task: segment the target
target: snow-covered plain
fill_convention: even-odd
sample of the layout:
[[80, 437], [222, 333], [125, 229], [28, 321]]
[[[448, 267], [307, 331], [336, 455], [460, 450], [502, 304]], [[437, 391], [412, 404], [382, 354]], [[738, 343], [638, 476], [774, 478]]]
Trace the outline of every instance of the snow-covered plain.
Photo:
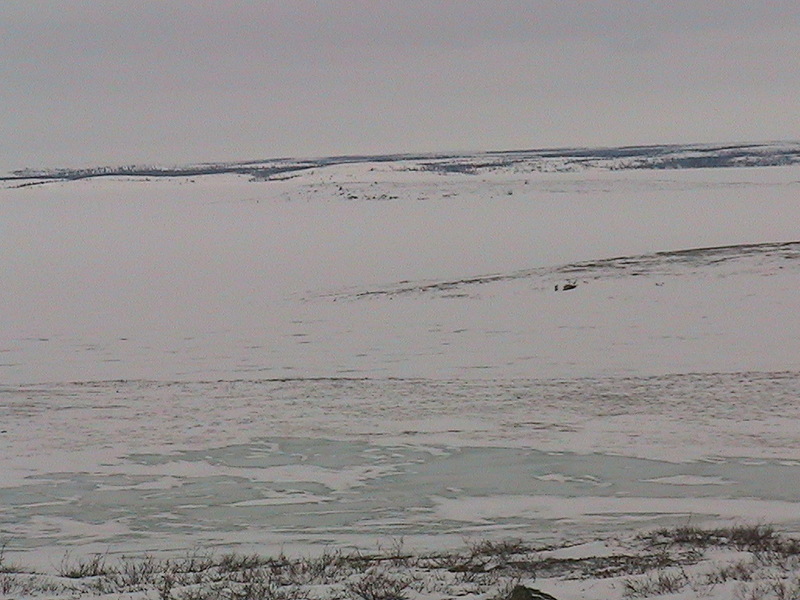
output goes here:
[[797, 316], [800, 269], [800, 165], [656, 170], [612, 162], [576, 166], [563, 160], [486, 164], [475, 158], [400, 159], [323, 164], [261, 180], [229, 173], [176, 177], [106, 176], [22, 186], [7, 180], [0, 192], [0, 535], [8, 553], [35, 564], [51, 564], [66, 552], [175, 552], [198, 545], [272, 552], [305, 552], [328, 545], [368, 547], [398, 537], [418, 548], [453, 547], [469, 539], [524, 539], [561, 544], [666, 524], [765, 522], [800, 531], [800, 320]]

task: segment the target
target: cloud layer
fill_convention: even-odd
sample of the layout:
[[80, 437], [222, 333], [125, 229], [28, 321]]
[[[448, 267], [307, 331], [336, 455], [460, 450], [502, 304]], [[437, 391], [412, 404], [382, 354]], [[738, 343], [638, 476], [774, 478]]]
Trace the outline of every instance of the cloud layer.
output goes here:
[[472, 0], [210, 2], [178, 0], [166, 3], [12, 0], [0, 6], [0, 74], [3, 78], [0, 169], [136, 162], [176, 162], [353, 153], [675, 142], [786, 139], [800, 137], [800, 5], [795, 2], [720, 3], [709, 0], [645, 3], [635, 0], [585, 2], [542, 0], [496, 2]]

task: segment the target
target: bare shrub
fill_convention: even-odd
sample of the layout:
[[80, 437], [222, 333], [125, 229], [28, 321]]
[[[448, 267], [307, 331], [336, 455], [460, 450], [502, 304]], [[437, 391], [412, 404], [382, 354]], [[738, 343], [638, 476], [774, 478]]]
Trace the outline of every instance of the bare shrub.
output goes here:
[[55, 595], [75, 592], [74, 588], [49, 581], [37, 575], [30, 574], [10, 573], [0, 573], [0, 596], [6, 597], [25, 596], [34, 596], [46, 594]]
[[383, 569], [374, 568], [369, 570], [355, 581], [347, 583], [345, 588], [350, 596], [362, 600], [403, 600], [407, 597], [406, 591], [412, 582], [412, 578], [393, 574]]
[[372, 560], [357, 553], [346, 554], [339, 550], [331, 551], [326, 549], [321, 556], [314, 558], [302, 558], [294, 560], [283, 559], [279, 561], [270, 561], [265, 565], [277, 579], [283, 584], [291, 583], [305, 585], [322, 585], [340, 582], [353, 573], [365, 572], [372, 565]]
[[498, 541], [486, 540], [470, 545], [470, 553], [475, 556], [490, 556], [506, 558], [516, 555], [526, 554], [534, 550], [521, 540], [502, 540]]
[[518, 540], [492, 541], [486, 540], [471, 544], [466, 553], [445, 553], [425, 556], [417, 560], [417, 564], [439, 569], [445, 569], [454, 573], [483, 573], [499, 569], [511, 569], [515, 571], [532, 572], [539, 561], [529, 555], [535, 551], [529, 546]]
[[106, 565], [106, 555], [96, 554], [86, 559], [71, 559], [69, 553], [66, 553], [62, 559], [58, 569], [58, 574], [62, 577], [73, 579], [79, 579], [102, 576], [109, 574], [110, 572]]
[[263, 558], [255, 554], [250, 555], [234, 553], [229, 553], [221, 556], [216, 566], [222, 572], [232, 572], [258, 568], [265, 563]]
[[764, 582], [755, 582], [757, 583], [750, 584], [740, 583], [734, 590], [734, 600], [768, 600], [770, 593], [769, 586]]
[[0, 592], [3, 596], [7, 596], [13, 593], [18, 584], [17, 579], [15, 575], [3, 572], [4, 573], [0, 573]]
[[208, 570], [214, 566], [215, 562], [212, 554], [206, 550], [198, 549], [194, 549], [184, 557], [179, 559], [175, 559], [170, 562], [173, 572], [186, 574], [193, 573], [200, 573]]
[[145, 555], [142, 559], [130, 558], [124, 558], [120, 564], [110, 575], [116, 585], [121, 589], [139, 590], [155, 584], [158, 576], [163, 569], [163, 565], [153, 557], [149, 555]]
[[775, 533], [773, 526], [760, 525], [746, 525], [731, 527], [726, 534], [730, 542], [736, 549], [754, 552], [761, 552], [773, 550], [780, 545], [780, 537]]
[[260, 569], [255, 568], [238, 571], [236, 580], [229, 583], [229, 592], [228, 597], [234, 600], [259, 600], [275, 598], [277, 594], [278, 585], [267, 573]]
[[172, 590], [176, 583], [176, 579], [173, 573], [166, 571], [162, 573], [156, 585], [156, 589], [158, 590], [160, 600], [171, 600], [172, 596]]
[[689, 578], [682, 569], [677, 571], [673, 570], [660, 570], [654, 573], [648, 574], [641, 577], [625, 579], [623, 583], [623, 592], [626, 598], [644, 598], [657, 595], [674, 593], [678, 592], [690, 583]]
[[215, 583], [199, 587], [193, 587], [180, 590], [173, 595], [174, 600], [228, 600], [230, 596], [226, 591], [225, 587], [219, 583]]
[[777, 600], [795, 600], [800, 597], [800, 581], [796, 575], [790, 578], [785, 578], [775, 577], [769, 580], [768, 584], [772, 592]]
[[6, 555], [6, 542], [3, 542], [0, 546], [0, 573], [9, 573], [13, 571], [13, 567], [7, 562]]
[[741, 581], [752, 581], [757, 567], [753, 560], [741, 560], [733, 563], [720, 566], [708, 573], [706, 573], [704, 577], [707, 583], [712, 584], [724, 583], [730, 580]]

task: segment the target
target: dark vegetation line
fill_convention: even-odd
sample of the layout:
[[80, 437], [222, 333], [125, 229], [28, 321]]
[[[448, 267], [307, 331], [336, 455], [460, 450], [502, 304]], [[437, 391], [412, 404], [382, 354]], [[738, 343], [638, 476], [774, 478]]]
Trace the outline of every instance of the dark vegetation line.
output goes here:
[[695, 248], [584, 261], [553, 267], [542, 267], [498, 274], [490, 274], [443, 281], [413, 282], [404, 282], [378, 289], [347, 293], [322, 294], [322, 297], [345, 298], [364, 298], [382, 296], [391, 296], [410, 293], [443, 292], [470, 286], [527, 278], [573, 278], [582, 277], [594, 279], [609, 275], [620, 276], [637, 276], [657, 272], [666, 276], [668, 270], [677, 265], [688, 265], [694, 267], [701, 267], [758, 256], [774, 255], [785, 260], [800, 260], [800, 241], [788, 241]]
[[417, 162], [408, 169], [449, 173], [475, 174], [485, 169], [523, 167], [533, 171], [542, 170], [556, 162], [559, 169], [601, 168], [606, 169], [681, 169], [756, 166], [782, 166], [800, 163], [800, 143], [779, 144], [701, 145], [660, 145], [599, 148], [575, 148], [496, 151], [463, 154], [445, 153], [365, 155], [336, 156], [310, 159], [277, 158], [264, 160], [218, 163], [207, 163], [185, 166], [165, 167], [137, 165], [96, 167], [81, 169], [58, 168], [50, 169], [25, 169], [14, 171], [9, 175], [0, 177], [0, 181], [21, 181], [21, 186], [36, 185], [50, 181], [67, 181], [110, 176], [147, 177], [187, 177], [207, 175], [234, 174], [249, 176], [256, 180], [269, 180], [306, 170], [345, 164], [398, 162], [402, 161]]

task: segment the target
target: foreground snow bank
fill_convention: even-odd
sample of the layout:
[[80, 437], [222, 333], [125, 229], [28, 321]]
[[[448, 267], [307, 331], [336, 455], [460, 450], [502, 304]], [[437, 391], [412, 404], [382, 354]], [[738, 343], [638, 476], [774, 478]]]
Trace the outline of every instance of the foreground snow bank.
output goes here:
[[313, 558], [232, 553], [217, 555], [196, 549], [181, 557], [157, 558], [153, 556], [111, 558], [107, 555], [80, 556], [66, 555], [53, 573], [33, 573], [0, 554], [0, 592], [3, 596], [65, 598], [87, 597], [197, 600], [231, 598], [246, 600], [317, 598], [321, 600], [347, 598], [354, 600], [436, 600], [455, 597], [480, 599], [551, 598], [566, 600], [585, 598], [624, 599], [657, 597], [677, 599], [703, 597], [714, 599], [747, 598], [786, 600], [800, 594], [800, 540], [781, 536], [769, 527], [761, 525], [714, 529], [687, 527], [656, 530], [625, 539], [612, 538], [585, 544], [557, 548], [537, 546], [516, 541], [478, 542], [463, 550], [418, 554], [406, 550], [401, 539], [373, 554], [332, 548]]

